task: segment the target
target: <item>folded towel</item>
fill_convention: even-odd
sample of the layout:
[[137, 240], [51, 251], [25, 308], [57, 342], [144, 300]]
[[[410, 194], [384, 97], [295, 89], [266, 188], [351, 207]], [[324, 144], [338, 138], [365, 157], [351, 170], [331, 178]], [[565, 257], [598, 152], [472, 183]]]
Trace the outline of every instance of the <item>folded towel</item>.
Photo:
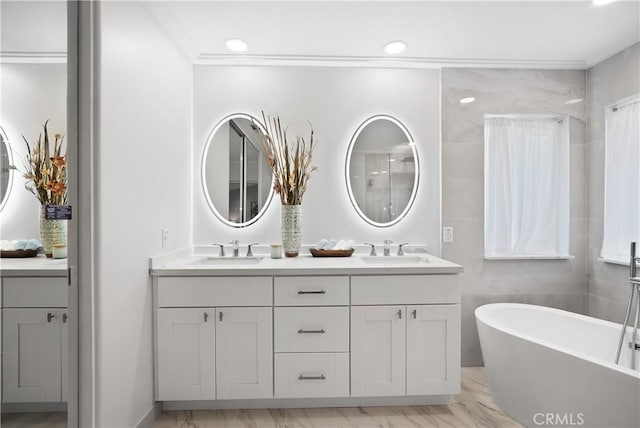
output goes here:
[[323, 247], [322, 249], [327, 250], [329, 250], [334, 249], [334, 248], [336, 244], [336, 240], [334, 239], [330, 239]]
[[328, 242], [329, 241], [325, 238], [323, 238], [317, 245], [316, 243], [315, 249], [320, 250], [322, 250], [324, 247]]
[[28, 240], [25, 246], [25, 249], [28, 250], [34, 250], [39, 248], [42, 247], [40, 240], [36, 239], [32, 239]]
[[28, 241], [26, 240], [18, 240], [15, 246], [16, 250], [24, 250]]
[[346, 245], [347, 245], [345, 240], [341, 240], [339, 241], [338, 241], [336, 245], [335, 245], [333, 249], [338, 250], [345, 250], [347, 249]]

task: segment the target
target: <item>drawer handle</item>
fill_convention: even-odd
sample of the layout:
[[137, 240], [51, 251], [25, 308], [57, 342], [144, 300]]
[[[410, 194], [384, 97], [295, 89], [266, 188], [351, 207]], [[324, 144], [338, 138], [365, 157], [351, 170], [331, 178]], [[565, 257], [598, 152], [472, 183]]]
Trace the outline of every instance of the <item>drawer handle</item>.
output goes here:
[[52, 321], [55, 317], [55, 315], [50, 312], [48, 313], [47, 314], [47, 322], [49, 323], [53, 322]]
[[303, 295], [312, 294], [310, 295], [317, 294], [326, 294], [326, 292], [325, 290], [313, 291], [307, 291], [299, 290], [298, 293], [299, 295]]
[[326, 378], [323, 374], [319, 376], [305, 376], [301, 374], [301, 375], [298, 376], [298, 380], [326, 380]]
[[298, 334], [323, 334], [327, 332], [323, 329], [315, 330], [307, 330], [299, 329], [298, 332]]

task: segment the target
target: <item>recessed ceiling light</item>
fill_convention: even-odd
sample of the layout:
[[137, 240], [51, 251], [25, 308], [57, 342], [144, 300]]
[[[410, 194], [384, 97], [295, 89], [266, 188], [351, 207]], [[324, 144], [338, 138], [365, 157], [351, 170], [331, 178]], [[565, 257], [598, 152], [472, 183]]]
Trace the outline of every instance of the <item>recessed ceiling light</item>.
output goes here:
[[574, 99], [570, 99], [572, 100], [565, 101], [565, 104], [569, 105], [573, 104], [577, 104], [583, 101], [583, 99], [581, 98], [576, 98]]
[[228, 38], [225, 43], [227, 48], [232, 51], [237, 52], [243, 52], [247, 50], [247, 44], [244, 40], [236, 38]]
[[399, 40], [395, 41], [391, 41], [384, 45], [384, 51], [388, 54], [393, 55], [401, 53], [406, 49], [407, 45], [407, 43], [403, 41]]
[[617, 0], [592, 0], [593, 4], [597, 6], [605, 5], [613, 2]]
[[475, 97], [466, 97], [461, 99], [458, 101], [462, 104], [468, 104], [474, 102], [476, 100]]
[[378, 171], [374, 171], [370, 173], [373, 175], [377, 175], [380, 173]]

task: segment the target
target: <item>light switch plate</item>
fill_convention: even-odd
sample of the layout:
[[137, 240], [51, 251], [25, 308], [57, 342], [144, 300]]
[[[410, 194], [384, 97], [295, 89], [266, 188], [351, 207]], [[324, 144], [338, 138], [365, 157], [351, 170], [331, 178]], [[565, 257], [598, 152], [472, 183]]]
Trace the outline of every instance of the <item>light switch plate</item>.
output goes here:
[[453, 232], [453, 227], [443, 227], [443, 232], [442, 237], [443, 243], [453, 243], [454, 239]]

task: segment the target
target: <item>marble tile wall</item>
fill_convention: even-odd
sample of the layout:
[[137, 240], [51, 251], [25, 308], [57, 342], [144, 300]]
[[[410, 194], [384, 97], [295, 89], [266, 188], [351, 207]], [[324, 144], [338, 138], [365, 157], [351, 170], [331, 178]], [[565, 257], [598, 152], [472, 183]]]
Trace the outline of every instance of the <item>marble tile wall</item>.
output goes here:
[[[586, 267], [586, 155], [586, 103], [567, 105], [565, 101], [577, 98], [586, 99], [586, 72], [581, 70], [442, 69], [442, 82], [443, 201], [442, 210], [443, 226], [452, 226], [454, 230], [454, 243], [442, 244], [442, 257], [461, 264], [466, 268], [462, 278], [462, 365], [467, 366], [482, 365], [482, 357], [477, 334], [474, 311], [480, 305], [495, 302], [518, 302], [545, 305], [581, 313], [585, 313]], [[504, 114], [508, 113], [557, 113], [570, 115], [571, 126], [570, 165], [571, 198], [570, 251], [575, 258], [571, 260], [490, 261], [483, 258], [483, 171], [484, 114]], [[476, 101], [470, 104], [460, 104], [459, 100], [465, 97], [475, 97]]]
[[587, 311], [588, 315], [622, 323], [629, 293], [628, 276], [628, 267], [598, 261], [603, 237], [604, 187], [604, 155], [605, 144], [604, 131], [605, 127], [604, 114], [605, 107], [619, 100], [640, 92], [640, 42], [607, 59], [587, 70], [587, 94], [588, 98], [587, 119], [587, 195], [587, 236], [588, 240], [587, 257]]

